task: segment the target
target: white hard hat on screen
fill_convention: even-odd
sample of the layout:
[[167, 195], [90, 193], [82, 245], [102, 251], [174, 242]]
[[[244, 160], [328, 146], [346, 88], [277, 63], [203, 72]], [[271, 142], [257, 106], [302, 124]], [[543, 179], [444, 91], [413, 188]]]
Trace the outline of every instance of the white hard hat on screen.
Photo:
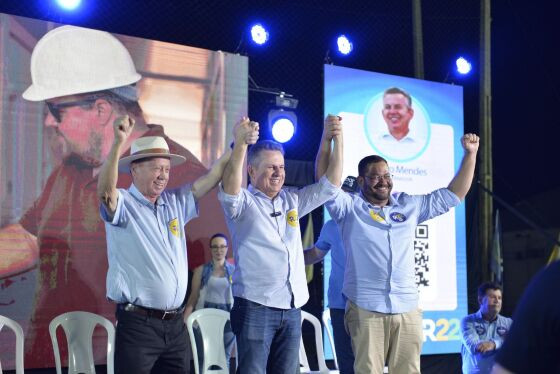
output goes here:
[[63, 96], [113, 89], [132, 85], [142, 78], [137, 72], [132, 59], [128, 51], [117, 38], [106, 32], [73, 26], [61, 26], [50, 31], [41, 38], [33, 50], [31, 60], [31, 73], [32, 85], [24, 91], [23, 98], [30, 101], [40, 101]]

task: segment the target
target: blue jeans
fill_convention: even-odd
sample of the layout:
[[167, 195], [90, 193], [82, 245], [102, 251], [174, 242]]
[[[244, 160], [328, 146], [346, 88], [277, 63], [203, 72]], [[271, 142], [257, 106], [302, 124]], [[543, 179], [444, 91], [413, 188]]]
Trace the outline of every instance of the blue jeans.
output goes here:
[[331, 323], [333, 328], [334, 341], [336, 353], [340, 374], [354, 374], [353, 366], [354, 364], [354, 355], [351, 344], [351, 339], [346, 331], [344, 323], [344, 317], [345, 311], [344, 309], [330, 308]]
[[291, 309], [287, 310], [269, 307], [241, 298], [236, 297], [231, 312], [231, 323], [233, 332], [236, 336], [238, 352], [238, 374], [293, 374], [299, 372], [299, 349], [301, 337], [301, 309]]

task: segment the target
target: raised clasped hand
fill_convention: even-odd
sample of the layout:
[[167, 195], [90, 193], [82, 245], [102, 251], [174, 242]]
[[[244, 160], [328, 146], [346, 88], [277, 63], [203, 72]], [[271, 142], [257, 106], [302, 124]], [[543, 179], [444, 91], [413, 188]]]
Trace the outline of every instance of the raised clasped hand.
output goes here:
[[468, 133], [464, 135], [463, 135], [461, 139], [461, 142], [464, 149], [467, 153], [475, 153], [478, 151], [479, 145], [479, 138], [476, 134]]
[[342, 135], [342, 119], [339, 115], [328, 114], [325, 119], [324, 126], [324, 132], [323, 136], [325, 140], [329, 141], [338, 136]]

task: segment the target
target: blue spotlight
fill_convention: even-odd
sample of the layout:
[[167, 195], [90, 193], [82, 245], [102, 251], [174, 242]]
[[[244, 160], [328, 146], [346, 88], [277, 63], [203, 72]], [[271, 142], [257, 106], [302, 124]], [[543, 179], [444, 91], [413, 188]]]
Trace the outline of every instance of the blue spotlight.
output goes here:
[[338, 50], [341, 54], [346, 55], [350, 54], [351, 53], [353, 49], [353, 45], [351, 41], [344, 35], [340, 35], [337, 39], [337, 44]]
[[282, 109], [276, 109], [270, 111], [268, 116], [268, 120], [272, 135], [275, 140], [281, 143], [285, 143], [292, 139], [296, 131], [297, 125], [297, 117], [294, 112], [290, 111], [286, 111]]
[[251, 27], [251, 35], [253, 42], [259, 45], [263, 45], [264, 44], [268, 41], [269, 35], [268, 31], [265, 28], [262, 24], [258, 23]]
[[465, 75], [471, 72], [472, 68], [471, 64], [468, 60], [463, 57], [459, 57], [456, 61], [456, 63], [457, 71], [461, 74]]
[[59, 6], [64, 9], [67, 10], [73, 10], [77, 8], [80, 5], [81, 1], [82, 0], [56, 0]]

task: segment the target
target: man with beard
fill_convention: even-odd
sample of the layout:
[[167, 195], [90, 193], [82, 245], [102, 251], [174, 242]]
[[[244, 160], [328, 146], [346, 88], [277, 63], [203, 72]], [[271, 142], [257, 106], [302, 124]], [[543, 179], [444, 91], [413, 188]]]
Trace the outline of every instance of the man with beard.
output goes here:
[[490, 374], [494, 363], [494, 359], [498, 349], [501, 347], [512, 324], [512, 320], [499, 314], [502, 304], [502, 293], [501, 288], [498, 284], [492, 283], [484, 283], [478, 287], [478, 301], [480, 306], [480, 310], [463, 318], [461, 325], [461, 330], [463, 342], [462, 349], [463, 374]]
[[[354, 371], [358, 373], [382, 373], [386, 363], [390, 373], [420, 373], [420, 353], [423, 340], [422, 331], [422, 312], [418, 307], [418, 292], [415, 281], [413, 239], [416, 226], [420, 223], [442, 214], [460, 203], [470, 188], [475, 168], [479, 139], [475, 134], [465, 134], [461, 140], [465, 153], [458, 172], [448, 186], [425, 195], [409, 195], [405, 193], [391, 193], [393, 185], [387, 161], [382, 157], [375, 155], [365, 157], [358, 165], [360, 194], [339, 193], [326, 204], [328, 211], [339, 227], [347, 253], [347, 257], [343, 288], [343, 293], [348, 300], [346, 308], [345, 323], [351, 338], [355, 358]], [[324, 175], [324, 160], [331, 151], [326, 148], [318, 154], [317, 175]]]

